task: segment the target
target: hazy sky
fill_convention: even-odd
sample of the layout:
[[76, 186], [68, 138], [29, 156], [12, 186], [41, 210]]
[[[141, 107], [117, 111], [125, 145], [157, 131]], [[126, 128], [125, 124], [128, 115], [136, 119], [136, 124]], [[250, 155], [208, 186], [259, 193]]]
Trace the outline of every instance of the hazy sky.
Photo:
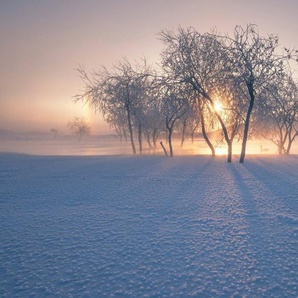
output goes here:
[[261, 34], [274, 33], [279, 35], [281, 44], [291, 47], [298, 46], [298, 0], [210, 0], [206, 1], [200, 0], [82, 0], [0, 0], [0, 33], [1, 38], [0, 57], [0, 129], [17, 130], [49, 130], [54, 127], [67, 132], [66, 123], [75, 116], [84, 116], [93, 123], [93, 132], [99, 132], [108, 127], [99, 121], [100, 117], [80, 103], [74, 104], [71, 97], [84, 87], [75, 69], [80, 63], [88, 70], [97, 69], [99, 65], [110, 66], [119, 59], [126, 57], [131, 60], [145, 56], [152, 62], [157, 61], [162, 45], [155, 35], [163, 28], [176, 29], [180, 26], [184, 27], [191, 26], [204, 33], [215, 27], [221, 33], [232, 32], [235, 25], [257, 24]]

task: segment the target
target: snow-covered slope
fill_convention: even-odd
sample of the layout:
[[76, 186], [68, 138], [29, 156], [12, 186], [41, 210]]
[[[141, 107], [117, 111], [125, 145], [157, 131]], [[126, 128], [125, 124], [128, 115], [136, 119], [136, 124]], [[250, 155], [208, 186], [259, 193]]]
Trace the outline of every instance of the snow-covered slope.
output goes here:
[[226, 163], [224, 157], [193, 156], [168, 158], [157, 156], [136, 157], [122, 156], [81, 157], [33, 156], [9, 154], [0, 154], [0, 297], [223, 297], [298, 297], [298, 156], [249, 156], [244, 164]]

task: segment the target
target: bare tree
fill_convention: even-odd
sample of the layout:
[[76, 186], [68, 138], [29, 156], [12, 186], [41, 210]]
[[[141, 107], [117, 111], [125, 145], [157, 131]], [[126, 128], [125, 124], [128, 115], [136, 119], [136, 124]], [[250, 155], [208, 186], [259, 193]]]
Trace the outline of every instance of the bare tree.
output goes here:
[[[85, 89], [82, 93], [75, 96], [75, 101], [81, 100], [89, 105], [96, 110], [98, 110], [103, 113], [104, 118], [109, 117], [110, 121], [114, 118], [117, 119], [114, 114], [120, 115], [125, 115], [126, 117], [128, 131], [133, 153], [136, 154], [136, 148], [134, 138], [134, 126], [137, 122], [138, 112], [140, 108], [146, 82], [150, 76], [146, 60], [144, 60], [139, 64], [137, 64], [133, 67], [127, 59], [123, 59], [116, 64], [110, 72], [105, 67], [101, 67], [99, 70], [94, 72], [89, 76], [82, 66], [78, 70], [85, 85]], [[140, 140], [141, 128], [141, 122], [139, 121], [137, 126]], [[140, 152], [141, 150], [141, 143], [140, 145]]]
[[[244, 105], [244, 97], [240, 91], [233, 83], [234, 82], [229, 82], [229, 84], [219, 86], [218, 90], [214, 90], [213, 97], [215, 100], [215, 109], [221, 117], [225, 124], [228, 133], [231, 147], [236, 136], [240, 139], [242, 134], [242, 130], [244, 119], [243, 113]], [[216, 126], [216, 122], [220, 124], [217, 117], [210, 118], [214, 121], [214, 125]], [[221, 141], [225, 138], [222, 131], [221, 136]]]
[[[185, 29], [179, 28], [177, 33], [165, 30], [160, 33], [160, 37], [166, 46], [165, 50], [162, 53], [162, 64], [165, 72], [172, 80], [178, 84], [185, 84], [191, 87], [196, 91], [199, 105], [201, 109], [201, 119], [203, 135], [207, 143], [212, 150], [213, 146], [208, 138], [204, 128], [204, 118], [203, 109], [207, 107], [211, 107], [219, 122], [224, 135], [225, 140], [228, 146], [228, 154], [227, 161], [231, 163], [232, 155], [232, 145], [227, 128], [221, 115], [215, 108], [215, 100], [213, 92], [218, 86], [222, 84], [225, 78], [226, 71], [225, 64], [227, 60], [226, 53], [216, 35], [208, 34], [201, 34], [192, 28]], [[215, 154], [213, 149], [212, 154]]]
[[[198, 106], [200, 118], [201, 128], [202, 134], [204, 138], [204, 139], [211, 151], [211, 155], [214, 157], [216, 154], [215, 149], [208, 135], [208, 124], [206, 120], [206, 118], [210, 120], [210, 112], [211, 112], [209, 108], [206, 108], [207, 104], [204, 100], [202, 100], [198, 99]], [[213, 122], [211, 120], [211, 126], [213, 126]]]
[[122, 143], [123, 137], [126, 143], [128, 141], [127, 137], [128, 133], [127, 118], [125, 112], [121, 109], [117, 109], [117, 108], [113, 110], [113, 114], [107, 114], [105, 118], [105, 120], [109, 125], [111, 129], [115, 130], [115, 131], [119, 137]]
[[251, 119], [255, 103], [255, 101], [260, 99], [262, 93], [270, 81], [274, 79], [277, 74], [282, 71], [283, 65], [282, 61], [284, 58], [277, 53], [278, 43], [278, 37], [275, 35], [269, 35], [265, 37], [260, 36], [257, 26], [251, 24], [244, 28], [240, 26], [236, 26], [233, 37], [222, 36], [221, 39], [223, 47], [227, 52], [227, 61], [226, 68], [229, 72], [229, 76], [233, 79], [234, 82], [246, 99], [246, 114], [244, 120], [244, 127], [242, 139], [242, 145], [239, 163], [243, 163], [245, 158], [246, 150], [246, 146], [248, 138]]
[[270, 83], [264, 95], [266, 99], [261, 104], [261, 113], [263, 129], [261, 131], [261, 135], [272, 141], [277, 146], [279, 154], [289, 154], [292, 144], [297, 136], [298, 134], [298, 85], [290, 75], [281, 74], [278, 79]]
[[187, 131], [190, 136], [192, 144], [194, 141], [195, 133], [198, 132], [199, 127], [200, 123], [200, 118], [199, 114], [198, 107], [197, 105], [193, 105], [191, 110], [188, 112], [187, 125]]
[[150, 148], [152, 147], [156, 148], [157, 144], [157, 140], [161, 132], [164, 131], [165, 127], [165, 120], [163, 116], [161, 108], [158, 102], [157, 103], [155, 98], [153, 100], [149, 102], [145, 109], [145, 115], [143, 119], [143, 121], [144, 133]]
[[[136, 137], [139, 145], [139, 152], [142, 153], [144, 135], [150, 148], [156, 145], [157, 138], [161, 131], [166, 131], [170, 149], [170, 155], [173, 155], [172, 140], [172, 134], [180, 122], [182, 133], [182, 145], [189, 126], [193, 133], [200, 122], [202, 134], [211, 151], [215, 156], [215, 150], [209, 135], [211, 126], [216, 125], [220, 131], [220, 139], [226, 143], [228, 150], [227, 161], [232, 162], [233, 144], [234, 139], [242, 140], [241, 153], [239, 162], [243, 163], [245, 158], [247, 141], [254, 134], [254, 124], [259, 121], [255, 106], [259, 106], [271, 84], [284, 69], [284, 60], [295, 58], [298, 52], [293, 50], [285, 49], [285, 54], [278, 53], [278, 39], [276, 35], [260, 36], [257, 26], [250, 24], [244, 28], [236, 26], [232, 37], [215, 32], [200, 34], [193, 28], [183, 29], [179, 28], [177, 32], [166, 30], [161, 31], [159, 36], [165, 47], [161, 54], [161, 73], [159, 78], [145, 60], [132, 66], [128, 59], [123, 59], [113, 66], [110, 72], [105, 66], [88, 75], [82, 66], [78, 70], [85, 86], [84, 90], [79, 94], [75, 96], [75, 101], [81, 100], [102, 113], [105, 119], [116, 131], [120, 138], [129, 136], [133, 154], [137, 154], [135, 141]], [[295, 116], [291, 124], [286, 124], [288, 131], [285, 136], [288, 141], [287, 149], [282, 149], [289, 152], [292, 143], [297, 135], [297, 121]], [[198, 117], [188, 115], [193, 109]], [[274, 109], [270, 102], [272, 113]]]
[[68, 122], [67, 126], [71, 131], [74, 134], [78, 137], [78, 140], [82, 140], [80, 139], [85, 135], [89, 135], [91, 132], [91, 128], [89, 124], [84, 118], [85, 117], [74, 117], [74, 119]]
[[163, 98], [162, 97], [162, 85], [160, 82], [160, 77], [159, 79], [155, 73], [144, 90], [145, 92], [142, 102], [141, 112], [138, 117], [139, 121], [141, 121], [144, 135], [150, 148], [156, 148], [157, 143], [157, 139], [161, 132], [165, 130], [165, 120], [163, 116], [162, 105]]
[[[236, 25], [233, 37], [225, 36], [213, 33], [200, 34], [194, 28], [183, 29], [179, 28], [177, 33], [164, 30], [159, 34], [166, 47], [162, 54], [162, 64], [165, 71], [176, 83], [182, 83], [190, 85], [198, 93], [199, 106], [213, 110], [222, 130], [223, 136], [228, 147], [228, 155], [227, 162], [231, 161], [233, 140], [236, 134], [243, 130], [240, 163], [244, 162], [249, 131], [255, 101], [260, 99], [262, 93], [268, 84], [283, 68], [283, 59], [292, 58], [292, 51], [288, 50], [286, 55], [277, 54], [278, 42], [278, 37], [274, 35], [263, 37], [259, 35], [257, 26], [249, 25], [245, 28]], [[237, 97], [233, 99], [233, 105], [228, 108], [233, 117], [228, 118], [237, 120], [231, 125], [227, 120], [226, 115], [216, 109], [216, 99], [218, 90], [232, 90]], [[203, 133], [205, 140], [209, 144], [206, 134]], [[203, 125], [205, 119], [201, 118]], [[237, 94], [234, 89], [238, 88]]]
[[53, 137], [55, 140], [58, 134], [58, 129], [52, 128], [50, 131], [53, 136]]
[[162, 109], [164, 114], [165, 120], [166, 128], [168, 132], [168, 141], [170, 152], [170, 156], [173, 157], [173, 149], [172, 140], [175, 124], [178, 120], [186, 114], [190, 108], [189, 104], [187, 100], [189, 93], [185, 90], [182, 89], [182, 86], [176, 85], [177, 86], [171, 85], [166, 85], [164, 90], [163, 103], [163, 107]]

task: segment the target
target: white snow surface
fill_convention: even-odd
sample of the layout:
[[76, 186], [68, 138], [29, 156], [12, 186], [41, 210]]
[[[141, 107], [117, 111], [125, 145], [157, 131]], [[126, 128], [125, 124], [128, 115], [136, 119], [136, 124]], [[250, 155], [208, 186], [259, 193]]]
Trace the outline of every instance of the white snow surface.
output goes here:
[[0, 158], [0, 297], [298, 297], [298, 155], [280, 156], [249, 156], [243, 164], [225, 162], [225, 157], [193, 156], [182, 156], [171, 158], [156, 156], [36, 156], [1, 153]]

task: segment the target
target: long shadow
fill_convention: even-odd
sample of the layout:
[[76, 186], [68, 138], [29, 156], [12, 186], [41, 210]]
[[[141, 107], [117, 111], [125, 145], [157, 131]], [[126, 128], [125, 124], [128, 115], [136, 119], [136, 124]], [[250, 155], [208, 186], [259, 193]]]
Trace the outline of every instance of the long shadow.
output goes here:
[[259, 210], [257, 199], [254, 195], [251, 188], [254, 186], [245, 182], [245, 178], [251, 179], [251, 177], [244, 177], [241, 173], [242, 169], [237, 168], [234, 164], [230, 164], [230, 170], [234, 178], [235, 183], [241, 196], [244, 213], [243, 217], [248, 226], [247, 229], [248, 233], [247, 236], [248, 243], [253, 257], [256, 261], [255, 267], [256, 275], [259, 275], [259, 287], [270, 289], [271, 286], [279, 283], [278, 277], [274, 274], [270, 275], [269, 272], [274, 271], [275, 263], [276, 261], [270, 250], [272, 240], [272, 236], [266, 228], [268, 221]]
[[234, 164], [231, 164], [230, 167], [231, 172], [234, 178], [234, 181], [241, 195], [242, 203], [245, 211], [245, 217], [248, 221], [250, 227], [251, 235], [259, 236], [259, 242], [254, 243], [254, 245], [257, 245], [256, 248], [258, 250], [263, 248], [266, 240], [266, 233], [263, 227], [263, 221], [262, 217], [259, 213], [255, 199], [248, 185], [246, 184], [238, 170], [236, 168]]
[[[272, 193], [272, 197], [275, 197], [275, 207], [281, 211], [278, 211], [288, 216], [296, 218], [298, 220], [297, 216], [298, 212], [298, 169], [297, 171], [298, 164], [295, 163], [296, 160], [292, 158], [293, 163], [289, 163], [290, 161], [284, 158], [275, 163], [271, 160], [263, 159], [258, 160], [258, 163], [252, 163], [254, 164], [247, 163], [245, 167], [252, 177], [261, 183]], [[283, 159], [284, 161], [290, 164], [283, 163]]]
[[[189, 172], [183, 172], [188, 167], [182, 164], [183, 160], [181, 158], [181, 163], [175, 166], [172, 170], [174, 172], [179, 172], [180, 177], [175, 177], [176, 181], [175, 188], [172, 193], [172, 195], [168, 196], [164, 201], [163, 209], [170, 213], [174, 208], [175, 210], [181, 201], [181, 200], [187, 203], [185, 197], [189, 191], [192, 193], [191, 189], [198, 186], [198, 191], [201, 197], [203, 192], [204, 194], [205, 188], [199, 188], [198, 183], [200, 177], [204, 177], [204, 174], [213, 162], [213, 158], [208, 158], [206, 162], [204, 158], [204, 165], [200, 164], [196, 167], [195, 171]], [[174, 177], [171, 177], [171, 173], [167, 173], [168, 177], [169, 180]], [[202, 161], [201, 157], [198, 162]], [[177, 167], [181, 168], [177, 171]]]
[[[264, 213], [264, 221], [267, 231], [267, 243], [266, 250], [268, 253], [262, 255], [267, 259], [269, 269], [272, 273], [271, 280], [274, 280], [276, 284], [280, 284], [284, 277], [289, 281], [282, 286], [290, 292], [296, 293], [293, 297], [297, 297], [297, 293], [297, 289], [294, 289], [291, 284], [293, 282], [297, 284], [297, 271], [298, 263], [297, 254], [298, 208], [298, 177], [297, 166], [294, 158], [294, 163], [289, 162], [287, 156], [277, 160], [260, 159], [258, 162], [248, 163], [243, 166], [253, 181], [256, 181], [265, 194], [257, 199], [263, 201], [259, 204]], [[289, 296], [284, 294], [283, 296]]]

